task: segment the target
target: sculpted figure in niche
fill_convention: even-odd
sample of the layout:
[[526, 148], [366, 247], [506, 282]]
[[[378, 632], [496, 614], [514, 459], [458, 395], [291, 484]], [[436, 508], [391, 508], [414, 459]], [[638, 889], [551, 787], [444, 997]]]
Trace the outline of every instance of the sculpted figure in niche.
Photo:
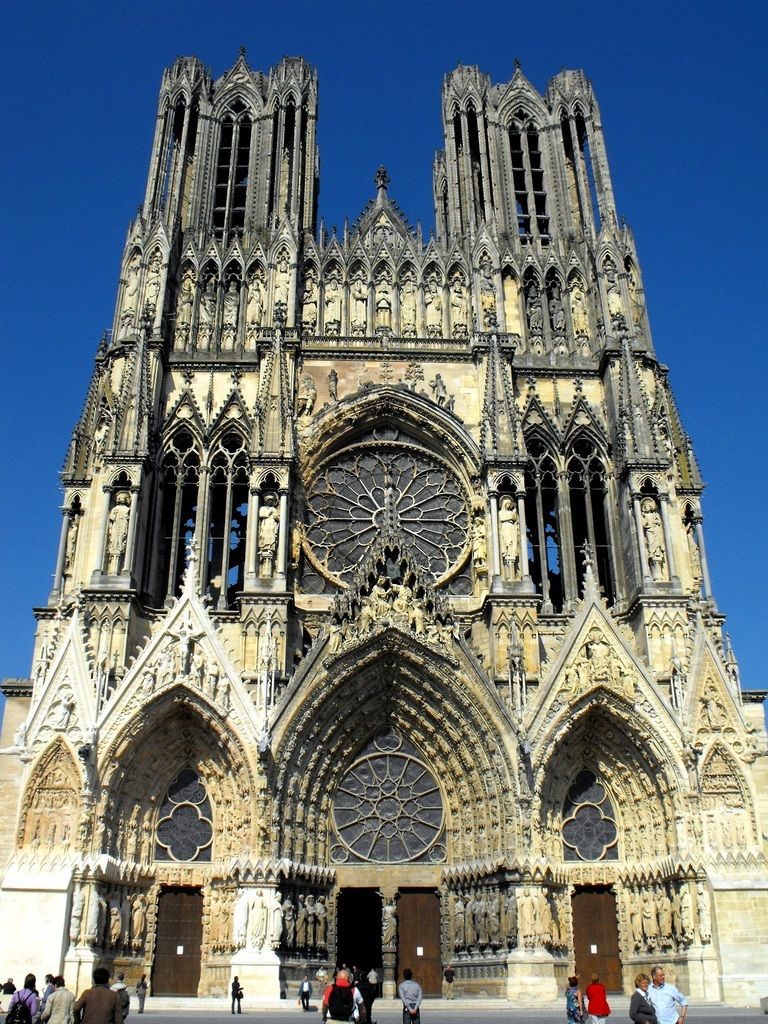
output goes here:
[[508, 947], [513, 948], [517, 943], [518, 920], [517, 911], [517, 904], [515, 890], [510, 887], [507, 892], [505, 902], [505, 936]]
[[426, 320], [428, 337], [440, 337], [442, 334], [442, 315], [443, 305], [441, 292], [436, 275], [432, 275], [428, 280], [425, 292]]
[[697, 885], [697, 898], [696, 903], [698, 920], [699, 936], [701, 944], [707, 944], [711, 942], [712, 933], [711, 924], [711, 914], [709, 898], [708, 894], [705, 889], [703, 883], [699, 882]]
[[476, 570], [482, 573], [486, 570], [487, 560], [487, 552], [485, 526], [485, 517], [483, 505], [481, 503], [474, 508], [471, 525], [473, 546], [474, 562]]
[[216, 287], [214, 278], [209, 277], [206, 283], [200, 299], [198, 323], [197, 348], [201, 350], [208, 350], [211, 346], [211, 341], [216, 312]]
[[80, 938], [80, 934], [85, 901], [85, 896], [82, 886], [77, 886], [73, 895], [69, 932], [69, 938], [72, 945], [78, 945]]
[[283, 935], [283, 942], [289, 948], [293, 948], [295, 943], [296, 935], [296, 915], [295, 908], [289, 896], [286, 897], [282, 905]]
[[64, 571], [66, 575], [71, 575], [73, 568], [79, 530], [79, 524], [80, 518], [77, 512], [71, 512], [69, 516], [64, 567]]
[[145, 290], [145, 306], [152, 316], [157, 308], [161, 284], [162, 262], [162, 255], [160, 251], [156, 249], [152, 254], [149, 261], [147, 275], [147, 282]]
[[119, 898], [115, 894], [110, 898], [109, 905], [109, 939], [111, 947], [116, 948], [120, 943], [122, 932], [122, 918]]
[[261, 578], [271, 578], [274, 574], [274, 564], [279, 531], [279, 521], [278, 496], [271, 491], [264, 496], [263, 503], [259, 510], [258, 551], [259, 549], [260, 574]]
[[333, 274], [327, 281], [325, 290], [324, 303], [324, 330], [327, 335], [336, 336], [340, 335], [341, 321], [341, 302], [342, 294], [338, 274]]
[[517, 579], [519, 575], [520, 543], [520, 534], [518, 512], [512, 497], [506, 496], [502, 498], [499, 510], [499, 534], [502, 564], [502, 574], [505, 579], [512, 580]]
[[175, 345], [176, 349], [182, 349], [186, 346], [192, 321], [196, 282], [195, 272], [190, 266], [184, 270], [181, 280], [177, 299], [176, 312]]
[[306, 898], [304, 894], [300, 894], [298, 898], [298, 906], [296, 916], [296, 943], [299, 948], [305, 947], [307, 943], [307, 919]]
[[338, 375], [335, 369], [331, 369], [328, 374], [328, 384], [329, 400], [335, 403], [338, 399]]
[[285, 323], [287, 316], [290, 288], [290, 260], [287, 252], [283, 250], [279, 255], [276, 262], [275, 300], [274, 305], [274, 318], [276, 323]]
[[466, 292], [462, 278], [457, 274], [453, 279], [451, 288], [450, 303], [452, 330], [453, 338], [465, 338], [468, 334], [468, 305]]
[[701, 589], [703, 577], [700, 554], [695, 531], [695, 523], [692, 521], [685, 524], [687, 546], [691, 570], [691, 574], [694, 588], [698, 593]]
[[647, 556], [652, 578], [656, 580], [666, 579], [666, 558], [661, 518], [653, 498], [644, 498], [641, 504], [641, 516]]
[[642, 299], [639, 288], [636, 274], [632, 263], [628, 262], [626, 268], [631, 311], [633, 324], [638, 333], [642, 334], [643, 316], [644, 312]]
[[318, 310], [317, 291], [316, 283], [312, 277], [308, 277], [305, 284], [302, 300], [302, 328], [312, 334], [316, 330]]
[[606, 279], [606, 288], [609, 316], [614, 329], [625, 327], [625, 321], [619, 281], [614, 263], [607, 258], [603, 266]]
[[315, 945], [319, 948], [325, 948], [327, 944], [327, 909], [325, 903], [325, 897], [319, 896], [316, 901], [315, 906]]
[[495, 891], [490, 891], [488, 896], [487, 905], [487, 928], [489, 944], [497, 948], [501, 943], [500, 912], [499, 903], [499, 896]]
[[110, 513], [107, 535], [107, 574], [114, 575], [120, 573], [123, 567], [123, 558], [126, 548], [130, 515], [130, 495], [124, 491], [120, 491], [116, 497], [116, 502]]
[[352, 335], [365, 335], [367, 331], [367, 305], [368, 293], [367, 286], [362, 273], [358, 273], [352, 281], [351, 292], [352, 318], [351, 331]]
[[454, 947], [458, 950], [465, 948], [466, 944], [465, 906], [460, 894], [457, 894], [454, 898], [453, 912], [454, 916]]
[[392, 325], [392, 294], [390, 281], [387, 275], [383, 273], [377, 282], [375, 295], [376, 311], [375, 309], [376, 327], [378, 329], [390, 330]]
[[656, 948], [658, 937], [658, 924], [657, 909], [654, 894], [648, 890], [644, 890], [642, 896], [642, 925], [644, 938], [649, 949], [652, 950]]
[[123, 300], [120, 317], [120, 337], [127, 337], [135, 323], [135, 319], [141, 267], [141, 254], [137, 249], [132, 255], [126, 269], [125, 289], [123, 295]]
[[254, 270], [249, 278], [246, 312], [247, 334], [249, 342], [253, 342], [256, 336], [257, 330], [263, 324], [264, 302], [263, 287], [260, 270]]
[[544, 350], [543, 339], [543, 326], [544, 322], [542, 302], [537, 281], [531, 277], [526, 287], [526, 315], [531, 351], [535, 354], [543, 354]]
[[634, 950], [639, 950], [642, 945], [643, 937], [642, 914], [642, 909], [639, 895], [636, 889], [628, 896], [629, 902], [629, 912]]
[[134, 953], [138, 953], [142, 949], [146, 927], [147, 913], [147, 898], [143, 893], [139, 893], [134, 897], [131, 910], [131, 943]]
[[693, 923], [693, 913], [692, 900], [690, 890], [687, 884], [683, 883], [680, 889], [680, 920], [683, 940], [686, 944], [690, 944], [693, 940], [694, 936]]
[[492, 273], [492, 266], [490, 260], [486, 258], [481, 264], [480, 269], [481, 274], [480, 285], [480, 301], [483, 330], [494, 330], [498, 325], [496, 306], [496, 291]]
[[564, 335], [566, 327], [566, 322], [564, 310], [560, 295], [559, 289], [557, 285], [553, 285], [551, 297], [549, 301], [549, 312], [552, 329], [555, 335]]
[[300, 417], [307, 417], [311, 416], [317, 395], [317, 390], [313, 379], [310, 374], [304, 374], [301, 378], [297, 400], [297, 415]]
[[659, 929], [662, 945], [671, 947], [672, 943], [673, 924], [672, 915], [672, 903], [665, 888], [662, 887], [658, 896], [658, 911]]
[[275, 888], [270, 895], [270, 901], [268, 909], [269, 921], [269, 945], [276, 948], [280, 943], [283, 929], [282, 908], [282, 903], [279, 891]]
[[400, 309], [401, 331], [402, 336], [407, 338], [416, 336], [416, 301], [417, 295], [415, 283], [412, 277], [408, 276], [403, 281], [400, 288]]
[[384, 903], [382, 910], [382, 947], [395, 947], [397, 931], [397, 918], [395, 905], [393, 901]]
[[388, 578], [380, 575], [367, 597], [362, 600], [359, 621], [359, 628], [362, 633], [369, 631], [378, 621], [382, 621], [390, 615], [389, 592], [386, 586]]
[[233, 346], [237, 328], [240, 299], [238, 280], [231, 278], [224, 295], [223, 308], [222, 341], [223, 347], [231, 349]]
[[587, 338], [589, 333], [588, 326], [588, 317], [583, 284], [579, 278], [574, 278], [571, 282], [570, 298], [571, 304], [571, 313], [574, 333], [577, 338]]

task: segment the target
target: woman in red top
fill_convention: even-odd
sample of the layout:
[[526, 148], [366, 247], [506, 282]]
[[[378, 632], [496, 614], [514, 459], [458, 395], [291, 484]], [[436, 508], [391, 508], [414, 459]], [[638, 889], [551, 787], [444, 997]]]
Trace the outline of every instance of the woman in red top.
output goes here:
[[585, 993], [588, 1003], [588, 1010], [592, 1024], [604, 1024], [611, 1012], [606, 996], [606, 990], [604, 985], [599, 982], [597, 974], [592, 974], [590, 983], [586, 988]]

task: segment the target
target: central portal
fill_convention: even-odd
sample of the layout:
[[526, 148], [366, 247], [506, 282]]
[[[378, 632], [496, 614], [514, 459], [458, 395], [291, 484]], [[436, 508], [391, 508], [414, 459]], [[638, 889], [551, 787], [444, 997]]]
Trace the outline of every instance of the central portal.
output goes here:
[[397, 982], [403, 981], [403, 970], [408, 967], [412, 970], [414, 979], [419, 982], [425, 995], [440, 995], [442, 988], [442, 972], [440, 938], [440, 898], [434, 890], [401, 889], [397, 903], [398, 935]]
[[382, 978], [381, 924], [382, 916], [382, 900], [380, 894], [374, 888], [341, 888], [337, 903], [337, 964], [345, 964], [349, 967], [357, 966], [365, 975], [374, 967]]

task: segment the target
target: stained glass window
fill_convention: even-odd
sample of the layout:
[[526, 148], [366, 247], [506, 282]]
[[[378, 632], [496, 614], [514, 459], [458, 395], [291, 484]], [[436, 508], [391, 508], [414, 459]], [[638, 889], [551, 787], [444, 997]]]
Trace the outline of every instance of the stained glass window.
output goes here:
[[618, 833], [612, 804], [605, 788], [590, 770], [582, 770], [576, 777], [569, 790], [564, 804], [562, 833], [565, 861], [579, 860], [590, 861], [618, 859], [617, 841]]
[[157, 860], [190, 861], [210, 862], [213, 833], [211, 805], [204, 785], [197, 772], [190, 768], [184, 768], [168, 787], [167, 795], [160, 809], [156, 831], [156, 850], [155, 855]]

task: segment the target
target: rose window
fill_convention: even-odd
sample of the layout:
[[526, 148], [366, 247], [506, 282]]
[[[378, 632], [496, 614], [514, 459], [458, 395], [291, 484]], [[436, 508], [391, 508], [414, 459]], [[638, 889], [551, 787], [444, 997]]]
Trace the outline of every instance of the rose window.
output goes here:
[[442, 830], [444, 817], [442, 797], [438, 784], [429, 770], [416, 756], [401, 748], [399, 739], [392, 743], [393, 734], [389, 733], [376, 742], [374, 751], [355, 760], [337, 790], [333, 810], [333, 821], [339, 844], [334, 847], [333, 859], [337, 861], [356, 860], [390, 863], [410, 861], [426, 856], [433, 861], [444, 860], [444, 848], [436, 842]]
[[375, 450], [348, 451], [326, 464], [316, 477], [307, 498], [307, 536], [313, 559], [325, 573], [344, 583], [383, 529], [402, 533], [422, 568], [436, 577], [442, 576], [457, 562], [466, 544], [468, 525], [467, 499], [459, 480], [443, 463], [423, 451], [401, 445], [382, 445]]
[[210, 861], [213, 832], [211, 804], [199, 775], [193, 769], [187, 768], [182, 770], [168, 788], [166, 798], [160, 808], [156, 833], [156, 859], [180, 861]]
[[594, 861], [606, 859], [614, 860], [618, 858], [617, 843], [618, 831], [611, 802], [605, 788], [591, 771], [583, 770], [578, 775], [569, 790], [564, 804], [562, 833], [565, 860], [575, 860]]

